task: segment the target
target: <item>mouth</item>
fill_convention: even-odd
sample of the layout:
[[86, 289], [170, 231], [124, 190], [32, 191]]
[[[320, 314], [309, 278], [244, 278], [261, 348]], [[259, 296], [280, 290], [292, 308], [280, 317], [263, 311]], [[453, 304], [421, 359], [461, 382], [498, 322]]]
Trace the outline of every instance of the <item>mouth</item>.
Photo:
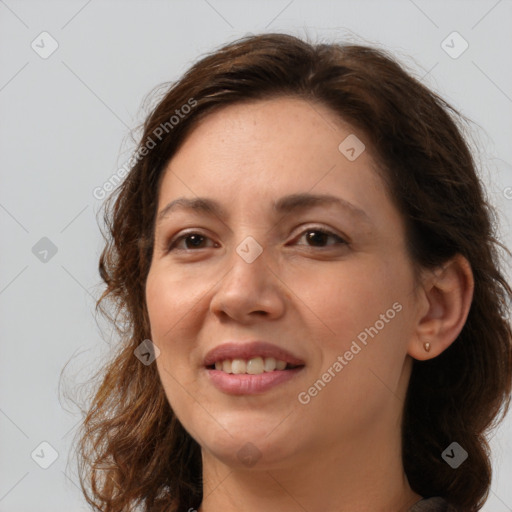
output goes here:
[[228, 359], [218, 360], [213, 364], [206, 366], [207, 369], [212, 370], [217, 370], [227, 374], [241, 375], [245, 374], [250, 375], [259, 375], [272, 372], [293, 370], [294, 369], [303, 367], [304, 365], [288, 363], [283, 360], [277, 359], [273, 357], [254, 357], [247, 360], [238, 358], [236, 359]]
[[290, 352], [273, 344], [261, 341], [254, 341], [249, 343], [233, 342], [224, 344], [216, 347], [207, 354], [204, 361], [204, 367], [211, 383], [222, 392], [233, 395], [250, 395], [261, 394], [294, 378], [305, 366], [305, 362]]

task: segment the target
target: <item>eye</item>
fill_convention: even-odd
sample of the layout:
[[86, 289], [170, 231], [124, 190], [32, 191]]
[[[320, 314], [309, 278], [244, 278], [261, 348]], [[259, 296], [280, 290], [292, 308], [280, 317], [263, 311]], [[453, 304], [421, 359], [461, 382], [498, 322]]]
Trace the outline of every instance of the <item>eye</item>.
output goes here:
[[[206, 248], [204, 245], [204, 241], [209, 239], [208, 237], [200, 233], [196, 232], [189, 232], [180, 236], [174, 240], [169, 244], [169, 252], [177, 249], [182, 250], [199, 249]], [[184, 240], [185, 243], [185, 247], [177, 248], [177, 245]]]
[[[312, 227], [303, 231], [299, 239], [305, 238], [307, 244], [311, 247], [323, 247], [335, 245], [347, 245], [348, 242], [335, 233], [324, 228]], [[189, 232], [182, 235], [170, 242], [168, 250], [170, 252], [176, 250], [190, 250], [208, 248], [205, 244], [206, 241], [212, 239], [198, 232]], [[183, 241], [186, 247], [179, 247], [177, 246]], [[218, 244], [214, 243], [209, 247], [218, 247]], [[334, 240], [334, 243], [328, 243], [329, 239]], [[306, 244], [297, 244], [301, 246]]]
[[[335, 233], [324, 228], [312, 227], [302, 232], [302, 233], [299, 239], [305, 238], [308, 244], [313, 244], [309, 247], [325, 247], [327, 242], [329, 238], [334, 239], [339, 243], [327, 244], [327, 246], [332, 245], [344, 245], [348, 244], [348, 242]], [[304, 245], [303, 243], [298, 245]]]

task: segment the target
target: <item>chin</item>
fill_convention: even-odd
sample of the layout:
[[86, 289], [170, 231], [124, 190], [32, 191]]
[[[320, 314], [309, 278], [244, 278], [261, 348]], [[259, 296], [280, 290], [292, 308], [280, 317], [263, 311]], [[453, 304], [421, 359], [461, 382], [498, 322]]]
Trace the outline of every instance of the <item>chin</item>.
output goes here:
[[248, 427], [246, 418], [239, 421], [234, 419], [227, 425], [223, 422], [224, 429], [218, 425], [215, 431], [211, 429], [207, 432], [199, 432], [200, 435], [196, 438], [201, 447], [227, 466], [238, 469], [268, 470], [277, 468], [290, 458], [295, 457], [300, 453], [300, 442], [295, 433], [283, 428], [275, 429], [279, 422], [274, 421], [270, 424], [256, 423]]

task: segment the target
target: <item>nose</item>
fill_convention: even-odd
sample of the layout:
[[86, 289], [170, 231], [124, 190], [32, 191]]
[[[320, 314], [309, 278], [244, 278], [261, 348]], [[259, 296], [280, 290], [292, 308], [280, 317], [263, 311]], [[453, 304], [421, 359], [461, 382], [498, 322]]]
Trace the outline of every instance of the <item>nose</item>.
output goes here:
[[215, 288], [210, 304], [210, 310], [216, 315], [222, 319], [230, 318], [240, 323], [251, 323], [258, 319], [265, 318], [272, 320], [281, 317], [285, 311], [286, 301], [289, 296], [285, 285], [279, 276], [275, 265], [270, 265], [265, 250], [252, 262], [247, 262], [234, 250], [230, 261], [231, 267]]

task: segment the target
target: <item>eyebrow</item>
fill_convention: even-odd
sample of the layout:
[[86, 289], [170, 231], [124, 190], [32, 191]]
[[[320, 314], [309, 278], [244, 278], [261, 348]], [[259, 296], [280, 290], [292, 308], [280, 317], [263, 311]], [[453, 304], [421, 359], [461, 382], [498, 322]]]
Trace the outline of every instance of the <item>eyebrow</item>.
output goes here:
[[[361, 221], [370, 226], [374, 225], [365, 211], [357, 207], [348, 201], [336, 196], [325, 194], [298, 193], [282, 197], [273, 203], [273, 211], [278, 215], [286, 214], [311, 209], [318, 206], [336, 206], [345, 210]], [[225, 219], [228, 217], [227, 213], [218, 202], [212, 199], [204, 197], [189, 198], [185, 197], [180, 197], [167, 204], [158, 214], [157, 223], [159, 223], [173, 212], [177, 210], [186, 210], [194, 212], [203, 213]]]

